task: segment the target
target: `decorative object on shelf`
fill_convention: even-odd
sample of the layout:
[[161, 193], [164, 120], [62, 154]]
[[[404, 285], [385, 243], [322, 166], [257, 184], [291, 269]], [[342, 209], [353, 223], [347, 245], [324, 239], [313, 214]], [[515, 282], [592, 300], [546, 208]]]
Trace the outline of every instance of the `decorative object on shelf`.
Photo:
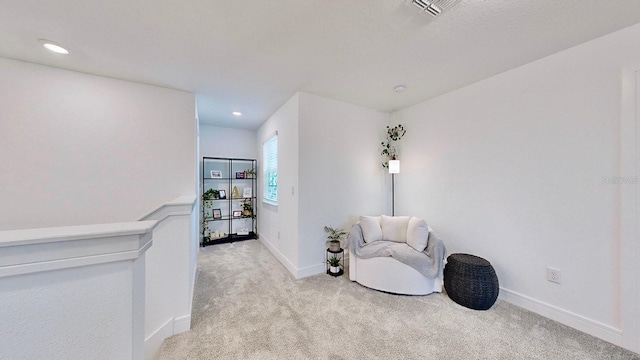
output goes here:
[[222, 172], [218, 170], [211, 170], [210, 173], [210, 177], [213, 178], [222, 178]]
[[245, 178], [250, 179], [251, 179], [255, 178], [256, 172], [255, 168], [251, 168], [253, 169], [244, 170]]
[[214, 215], [210, 210], [213, 205], [213, 200], [217, 200], [219, 198], [219, 194], [218, 190], [208, 189], [207, 191], [203, 192], [202, 197], [202, 203], [203, 215], [202, 228], [201, 230], [203, 237], [210, 231], [208, 221], [204, 220], [211, 214], [211, 217], [214, 217]]
[[240, 228], [237, 230], [237, 234], [240, 235], [248, 235], [249, 233], [249, 229], [247, 228]]
[[202, 199], [205, 201], [213, 200], [215, 199], [219, 199], [219, 192], [218, 190], [210, 189], [203, 193]]
[[252, 199], [250, 198], [244, 198], [241, 204], [242, 209], [242, 216], [245, 217], [253, 217], [253, 212]]
[[209, 238], [212, 239], [218, 239], [223, 238], [227, 236], [227, 234], [219, 230], [215, 230], [215, 231], [209, 233]]
[[222, 217], [221, 213], [221, 209], [213, 209], [212, 215], [213, 219], [221, 219]]
[[219, 194], [219, 199], [226, 199], [226, 190], [218, 190]]
[[242, 211], [238, 210], [234, 210], [232, 214], [232, 215], [234, 218], [238, 218], [242, 216]]
[[239, 190], [238, 190], [237, 186], [234, 186], [232, 190], [231, 198], [232, 197], [234, 199], [240, 198]]
[[252, 196], [252, 188], [244, 188], [243, 191], [243, 198], [251, 198]]
[[401, 124], [399, 124], [392, 128], [389, 126], [387, 126], [387, 137], [385, 141], [381, 142], [382, 149], [381, 154], [386, 160], [381, 164], [385, 168], [389, 168], [389, 160], [398, 160], [397, 150], [394, 145], [394, 143], [400, 140], [406, 133], [406, 131]]
[[333, 228], [329, 226], [324, 226], [324, 230], [327, 234], [327, 241], [329, 244], [329, 249], [332, 251], [338, 251], [341, 247], [340, 241], [347, 235], [346, 231], [340, 228]]
[[245, 172], [236, 172], [236, 176], [235, 174], [236, 179], [244, 179], [245, 177]]
[[344, 249], [340, 248], [336, 250], [327, 249], [326, 256], [327, 274], [334, 276], [339, 276], [344, 274]]

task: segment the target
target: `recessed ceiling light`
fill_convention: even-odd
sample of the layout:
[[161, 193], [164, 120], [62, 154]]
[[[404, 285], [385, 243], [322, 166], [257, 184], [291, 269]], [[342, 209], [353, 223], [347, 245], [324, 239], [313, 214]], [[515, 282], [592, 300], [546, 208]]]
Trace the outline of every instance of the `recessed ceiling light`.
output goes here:
[[231, 115], [237, 116], [241, 116], [242, 114], [241, 112], [235, 111], [231, 113], [233, 114]]
[[69, 54], [69, 51], [63, 47], [53, 42], [48, 40], [40, 39], [39, 41], [42, 43], [45, 48], [53, 52], [60, 54], [65, 54], [63, 55]]
[[394, 86], [394, 91], [398, 93], [400, 93], [404, 91], [405, 91], [406, 87], [405, 85], [399, 85], [395, 87]]

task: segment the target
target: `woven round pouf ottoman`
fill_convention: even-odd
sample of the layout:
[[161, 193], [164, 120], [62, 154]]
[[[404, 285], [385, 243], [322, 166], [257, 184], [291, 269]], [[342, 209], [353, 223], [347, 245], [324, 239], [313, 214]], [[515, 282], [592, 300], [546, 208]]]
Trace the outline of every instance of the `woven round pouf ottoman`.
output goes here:
[[449, 297], [455, 302], [466, 307], [477, 310], [487, 310], [494, 304], [498, 296], [499, 290], [499, 285], [496, 273], [490, 262], [480, 257], [468, 254], [452, 254], [447, 259], [447, 263], [444, 269], [444, 287]]

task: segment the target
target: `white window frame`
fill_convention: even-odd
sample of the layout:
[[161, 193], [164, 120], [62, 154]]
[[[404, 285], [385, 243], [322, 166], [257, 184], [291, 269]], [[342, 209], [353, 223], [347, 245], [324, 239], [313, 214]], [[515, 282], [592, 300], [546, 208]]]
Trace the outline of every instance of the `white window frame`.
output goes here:
[[263, 146], [263, 189], [262, 193], [263, 197], [263, 202], [274, 206], [278, 204], [277, 190], [278, 186], [277, 182], [278, 174], [278, 141], [277, 137], [278, 133], [277, 132], [264, 141]]

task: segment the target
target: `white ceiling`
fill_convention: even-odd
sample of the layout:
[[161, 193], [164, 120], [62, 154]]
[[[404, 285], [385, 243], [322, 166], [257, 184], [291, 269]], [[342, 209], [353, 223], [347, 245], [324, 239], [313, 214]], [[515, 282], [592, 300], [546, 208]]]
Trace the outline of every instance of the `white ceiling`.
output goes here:
[[[84, 72], [196, 92], [200, 121], [221, 126], [255, 129], [298, 90], [384, 111], [403, 108], [617, 30], [640, 22], [640, 0], [465, 0], [435, 20], [421, 14], [402, 0], [274, 0], [263, 1], [210, 0], [2, 0], [0, 8], [0, 56]], [[43, 38], [55, 41], [67, 47], [72, 53], [64, 57], [48, 52], [36, 41]], [[399, 84], [407, 85], [404, 93], [395, 93], [392, 89]], [[231, 111], [243, 112], [242, 118], [233, 118]]]

